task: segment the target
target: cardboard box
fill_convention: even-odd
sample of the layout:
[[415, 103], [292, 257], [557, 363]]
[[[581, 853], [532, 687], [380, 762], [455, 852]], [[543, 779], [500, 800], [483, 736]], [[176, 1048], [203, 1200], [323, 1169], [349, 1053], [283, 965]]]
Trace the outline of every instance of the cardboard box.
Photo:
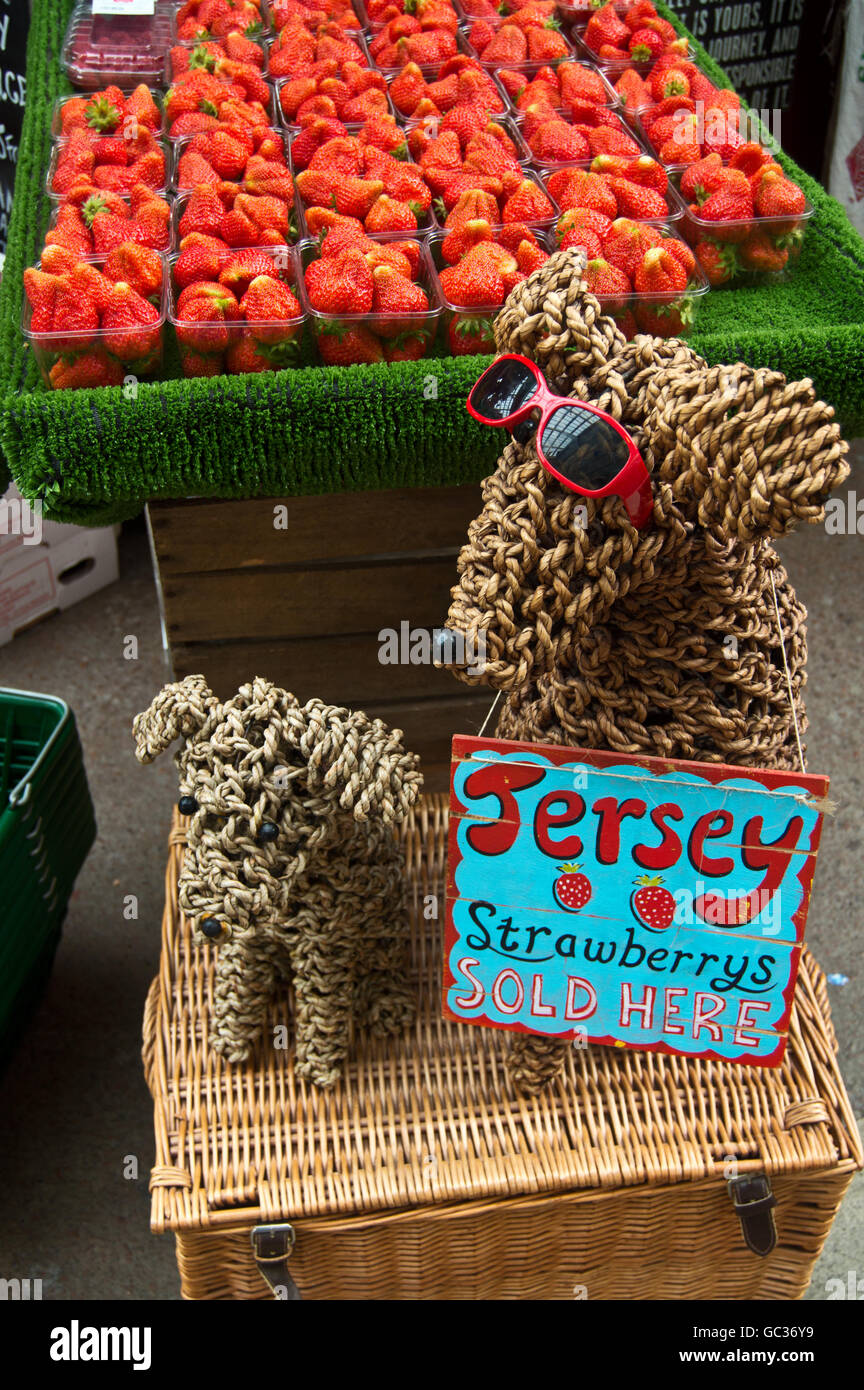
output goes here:
[[117, 579], [118, 570], [116, 527], [92, 529], [46, 521], [33, 512], [13, 484], [0, 501], [0, 647], [9, 642], [16, 634], [54, 612], [63, 611]]

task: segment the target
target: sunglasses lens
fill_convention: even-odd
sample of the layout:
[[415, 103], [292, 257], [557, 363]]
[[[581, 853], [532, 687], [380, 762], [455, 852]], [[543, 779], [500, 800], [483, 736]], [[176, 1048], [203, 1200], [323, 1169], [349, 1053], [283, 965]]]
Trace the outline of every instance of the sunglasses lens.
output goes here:
[[541, 448], [550, 465], [564, 478], [578, 487], [596, 491], [608, 485], [622, 470], [628, 461], [629, 449], [621, 435], [604, 421], [583, 410], [562, 406], [552, 412], [542, 433]]
[[538, 383], [533, 373], [521, 363], [505, 360], [494, 364], [475, 385], [470, 393], [469, 400], [474, 410], [486, 419], [496, 421], [505, 419], [514, 413], [534, 395], [538, 388]]

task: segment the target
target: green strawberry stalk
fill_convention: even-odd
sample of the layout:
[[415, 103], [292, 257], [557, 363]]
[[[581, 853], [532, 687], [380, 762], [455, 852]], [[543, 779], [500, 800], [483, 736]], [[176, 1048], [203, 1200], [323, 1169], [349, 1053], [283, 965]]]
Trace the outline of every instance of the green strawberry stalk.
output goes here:
[[88, 103], [86, 114], [86, 120], [90, 128], [101, 133], [106, 132], [114, 132], [122, 122], [122, 113], [106, 96], [98, 96]]
[[98, 194], [93, 194], [81, 205], [81, 216], [87, 227], [91, 228], [96, 217], [107, 208], [107, 203], [105, 199]]
[[191, 51], [188, 66], [189, 71], [202, 69], [212, 73], [215, 69], [217, 60], [215, 55], [202, 45], [198, 45]]

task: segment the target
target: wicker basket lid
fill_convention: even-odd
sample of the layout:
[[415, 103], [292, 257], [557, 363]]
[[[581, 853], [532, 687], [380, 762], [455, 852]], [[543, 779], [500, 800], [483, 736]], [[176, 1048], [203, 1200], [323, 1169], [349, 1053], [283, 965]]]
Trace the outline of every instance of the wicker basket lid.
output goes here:
[[443, 1021], [440, 1015], [441, 922], [424, 919], [424, 896], [436, 893], [443, 908], [447, 820], [446, 798], [429, 797], [403, 829], [413, 903], [412, 957], [421, 1002], [415, 1027], [394, 1041], [357, 1038], [342, 1081], [329, 1091], [317, 1090], [295, 1075], [291, 1054], [273, 1049], [273, 1028], [291, 1016], [287, 1000], [277, 1000], [262, 1040], [249, 1064], [229, 1066], [207, 1046], [214, 948], [192, 940], [176, 898], [184, 844], [184, 822], [177, 816], [170, 840], [161, 971], [148, 996], [144, 1028], [144, 1064], [155, 1107], [156, 1159], [151, 1180], [153, 1229], [201, 1230], [307, 1217], [340, 1216], [562, 1191], [657, 1186], [728, 1176], [733, 1158], [740, 1172], [797, 1173], [861, 1167], [859, 1136], [837, 1065], [824, 976], [807, 951], [803, 952], [786, 1056], [780, 1068], [771, 1070], [606, 1047], [570, 1051], [564, 1081], [533, 1100], [518, 1095], [506, 1081], [503, 1064], [506, 1033]]

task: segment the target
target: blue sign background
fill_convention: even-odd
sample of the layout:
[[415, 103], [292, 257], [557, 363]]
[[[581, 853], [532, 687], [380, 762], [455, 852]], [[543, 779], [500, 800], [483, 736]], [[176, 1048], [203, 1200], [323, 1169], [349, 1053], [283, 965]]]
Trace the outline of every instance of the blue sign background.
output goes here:
[[[813, 779], [802, 778], [799, 785], [768, 790], [755, 774], [732, 768], [720, 784], [671, 764], [662, 775], [625, 761], [601, 768], [578, 759], [559, 767], [529, 745], [503, 753], [493, 740], [454, 766], [452, 815], [455, 819], [455, 865], [449, 895], [446, 1010], [457, 1018], [558, 1036], [586, 1032], [592, 1038], [735, 1059], [779, 1061], [800, 945], [808, 891], [799, 879], [818, 837], [820, 811], [813, 803]], [[767, 846], [781, 837], [795, 815], [803, 821], [796, 850], [786, 855], [782, 882], [752, 922], [727, 926], [701, 921], [691, 903], [703, 893], [738, 897], [760, 887], [766, 870], [746, 867], [741, 853], [743, 825], [761, 816], [760, 841]], [[635, 845], [658, 846], [662, 835], [649, 819], [652, 808], [671, 801], [681, 808], [684, 819], [668, 822], [685, 847], [677, 863], [661, 872], [662, 887], [675, 897], [675, 920], [664, 930], [650, 930], [633, 909], [634, 880], [647, 872], [632, 858]], [[514, 842], [503, 854], [477, 853], [468, 840], [472, 827], [508, 818], [497, 795], [470, 796], [465, 781], [481, 764], [493, 763], [546, 768], [545, 778], [533, 787], [513, 788], [520, 819]], [[537, 806], [553, 792], [577, 791], [586, 808], [578, 823], [546, 831], [553, 843], [579, 836], [582, 852], [548, 855], [536, 842], [533, 826]], [[607, 796], [619, 802], [635, 796], [646, 803], [645, 816], [620, 821], [620, 851], [614, 864], [598, 862], [596, 801]], [[691, 830], [702, 815], [723, 809], [734, 817], [729, 832], [704, 841], [705, 854], [734, 862], [732, 872], [718, 878], [694, 869], [685, 851]], [[563, 865], [576, 859], [590, 886], [590, 899], [576, 911], [563, 910], [553, 889]], [[596, 1010], [578, 1024], [563, 1018], [569, 976], [587, 979], [597, 992]], [[690, 1027], [698, 993], [724, 1001], [712, 1029], [704, 1024], [695, 1038]], [[646, 1002], [646, 987], [655, 989], [653, 1015], [630, 1010], [627, 1024], [621, 1022], [622, 986], [636, 1005]], [[742, 1002], [759, 1001], [745, 1014], [739, 1036], [734, 1035]], [[517, 973], [501, 982], [498, 1005], [492, 987], [502, 969]], [[577, 1011], [589, 994], [579, 985], [570, 994]], [[564, 803], [546, 802], [549, 812], [564, 811]], [[667, 1000], [666, 989], [687, 991]], [[464, 1006], [479, 993], [482, 986], [483, 1001]]]

